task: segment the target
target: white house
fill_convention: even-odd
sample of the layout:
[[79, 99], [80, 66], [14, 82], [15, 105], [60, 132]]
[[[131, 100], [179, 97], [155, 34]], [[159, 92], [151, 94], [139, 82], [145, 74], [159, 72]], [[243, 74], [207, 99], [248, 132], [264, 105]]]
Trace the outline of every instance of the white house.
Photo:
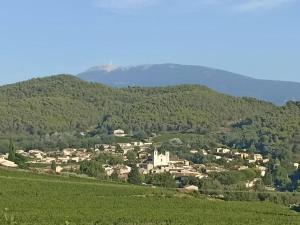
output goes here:
[[109, 176], [111, 176], [113, 174], [114, 170], [112, 167], [108, 166], [103, 169], [105, 169], [105, 173]]
[[74, 162], [78, 163], [80, 160], [80, 158], [78, 157], [73, 157], [70, 159]]
[[231, 150], [230, 149], [222, 148], [217, 148], [217, 153], [222, 154], [226, 154], [231, 152]]
[[237, 152], [233, 155], [237, 156], [242, 159], [246, 159], [249, 158], [249, 154], [244, 152]]
[[206, 155], [204, 156], [208, 155], [208, 152], [206, 150], [202, 149], [198, 152], [200, 152], [204, 155]]
[[260, 154], [254, 154], [253, 157], [254, 160], [257, 161], [262, 161], [263, 160], [263, 156]]
[[29, 154], [35, 155], [36, 154], [46, 155], [43, 151], [35, 149], [33, 150], [29, 150]]
[[126, 136], [125, 131], [120, 129], [116, 129], [118, 130], [114, 130], [113, 134], [115, 135], [113, 136], [122, 137]]
[[74, 149], [66, 148], [68, 149], [64, 149], [63, 151], [63, 155], [66, 156], [72, 156], [73, 154], [74, 153], [78, 150]]
[[39, 150], [29, 150], [29, 152], [28, 153], [35, 158], [41, 160], [46, 156], [46, 153], [43, 152]]
[[140, 147], [144, 146], [144, 143], [142, 142], [132, 142], [132, 145], [135, 146], [139, 146]]
[[143, 142], [144, 146], [150, 146], [154, 143], [150, 142], [145, 142], [144, 144]]
[[257, 169], [260, 173], [261, 177], [264, 177], [266, 175], [267, 167], [261, 166], [256, 166]]
[[57, 160], [62, 163], [69, 163], [67, 162], [71, 159], [70, 158], [69, 156], [64, 156], [66, 157], [58, 157]]
[[62, 172], [63, 168], [64, 167], [58, 166], [57, 166], [55, 170], [57, 172], [55, 173], [59, 173], [58, 174]]
[[262, 179], [258, 178], [253, 178], [255, 179], [251, 181], [247, 181], [245, 185], [247, 189], [248, 188], [253, 188], [256, 184], [258, 182]]
[[189, 153], [194, 154], [199, 153], [197, 152], [199, 151], [194, 149], [189, 151], [191, 152]]
[[217, 155], [214, 155], [215, 159], [218, 160], [222, 159], [222, 157]]
[[105, 149], [111, 148], [110, 147], [110, 145], [108, 144], [96, 144], [95, 147], [95, 149], [99, 149], [101, 146]]

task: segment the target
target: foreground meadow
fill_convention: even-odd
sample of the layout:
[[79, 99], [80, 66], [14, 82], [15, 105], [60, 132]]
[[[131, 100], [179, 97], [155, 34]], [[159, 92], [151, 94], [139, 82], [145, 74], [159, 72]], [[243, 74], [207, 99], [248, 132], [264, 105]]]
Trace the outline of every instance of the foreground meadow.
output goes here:
[[0, 224], [45, 225], [90, 225], [94, 224], [113, 225], [135, 224], [140, 225], [209, 225], [300, 225], [300, 214], [290, 210], [286, 207], [270, 203], [254, 202], [226, 202], [215, 200], [211, 200], [179, 194], [176, 191], [109, 183], [86, 179], [58, 177], [54, 176], [38, 175], [24, 172], [8, 171], [0, 169]]

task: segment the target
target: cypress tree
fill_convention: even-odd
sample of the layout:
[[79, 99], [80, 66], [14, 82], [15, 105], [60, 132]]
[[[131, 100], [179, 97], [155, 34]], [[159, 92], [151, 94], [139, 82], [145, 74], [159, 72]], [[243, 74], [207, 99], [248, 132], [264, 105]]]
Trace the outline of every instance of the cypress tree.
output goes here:
[[12, 138], [11, 137], [9, 147], [9, 151], [8, 160], [14, 162], [15, 162], [16, 158], [16, 151], [14, 143]]
[[56, 171], [56, 163], [57, 162], [53, 161], [51, 163], [51, 169], [54, 171]]
[[140, 173], [139, 172], [138, 168], [135, 166], [133, 166], [130, 173], [128, 175], [128, 182], [132, 184], [136, 184], [137, 185], [142, 184], [142, 177]]

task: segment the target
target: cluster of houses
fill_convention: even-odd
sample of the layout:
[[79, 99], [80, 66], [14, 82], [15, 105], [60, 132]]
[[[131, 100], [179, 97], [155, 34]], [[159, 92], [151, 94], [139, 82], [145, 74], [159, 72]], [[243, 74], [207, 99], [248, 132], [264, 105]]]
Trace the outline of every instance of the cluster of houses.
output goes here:
[[[30, 151], [17, 150], [17, 154], [22, 155], [30, 159], [29, 163], [36, 164], [51, 164], [54, 160], [57, 165], [63, 165], [67, 166], [68, 163], [78, 163], [85, 160], [89, 160], [99, 152], [105, 152], [114, 155], [122, 155], [125, 162], [127, 159], [127, 153], [138, 149], [137, 156], [138, 161], [137, 166], [139, 169], [141, 174], [163, 173], [168, 172], [175, 177], [195, 177], [201, 179], [207, 177], [209, 173], [226, 171], [223, 167], [216, 165], [193, 164], [186, 160], [173, 156], [172, 157], [168, 151], [164, 152], [159, 152], [156, 148], [152, 152], [148, 150], [152, 144], [151, 142], [133, 142], [131, 143], [119, 143], [114, 145], [106, 144], [102, 144], [96, 145], [94, 149], [77, 149], [67, 148], [62, 151], [50, 152], [46, 153], [40, 150], [28, 150]], [[267, 163], [269, 159], [265, 159], [259, 154], [250, 155], [245, 152], [239, 152], [224, 148], [217, 148], [214, 152], [205, 150], [191, 150], [190, 153], [195, 154], [200, 153], [204, 155], [212, 154], [215, 159], [219, 160], [223, 159], [227, 162], [231, 162], [236, 158], [247, 160], [248, 163], [255, 163], [257, 170], [261, 171], [261, 176], [265, 176], [267, 168], [262, 165]], [[109, 166], [111, 165], [104, 165], [105, 171], [109, 177], [115, 170], [123, 179], [131, 171], [130, 167], [123, 165]], [[0, 165], [11, 167], [18, 167], [15, 163], [8, 161], [8, 154], [0, 156]], [[236, 167], [237, 170], [242, 170], [250, 168], [246, 165]]]
[[[46, 153], [40, 150], [31, 150], [27, 151], [19, 150], [16, 153], [30, 159], [28, 163], [49, 165], [55, 162], [57, 173], [61, 173], [63, 170], [68, 171], [75, 168], [79, 169], [79, 163], [83, 161], [89, 160], [101, 153], [107, 153], [111, 155], [117, 155], [122, 157], [123, 163], [116, 165], [103, 164], [103, 168], [107, 176], [111, 176], [115, 174], [121, 179], [126, 180], [131, 170], [130, 166], [126, 165], [127, 157], [128, 152], [133, 151], [136, 155], [137, 166], [141, 174], [169, 173], [178, 180], [190, 177], [201, 179], [209, 177], [211, 173], [227, 171], [226, 167], [219, 163], [196, 164], [184, 159], [181, 159], [171, 154], [167, 151], [163, 152], [159, 152], [156, 148], [153, 147], [153, 143], [137, 141], [138, 142], [110, 144], [99, 144], [91, 149], [78, 149], [68, 148], [61, 151], [49, 152]], [[261, 154], [250, 154], [245, 150], [241, 151], [224, 148], [219, 148], [212, 150], [194, 149], [190, 150], [190, 154], [194, 155], [199, 154], [213, 158], [215, 162], [222, 159], [226, 164], [238, 159], [243, 162], [236, 165], [232, 169], [240, 171], [251, 168], [255, 168], [260, 175], [260, 177], [246, 183], [246, 187], [252, 188], [258, 180], [266, 175], [267, 171], [266, 163], [270, 162], [268, 158], [264, 158]], [[8, 154], [4, 155], [0, 155], [0, 165], [8, 167], [18, 167], [15, 163], [8, 160]], [[118, 137], [122, 137], [127, 136], [123, 130], [115, 130], [114, 135]], [[295, 162], [294, 166], [299, 168], [299, 164]], [[72, 167], [69, 165], [76, 165]]]
[[[223, 160], [228, 163], [229, 163], [237, 159], [243, 160], [243, 163], [244, 161], [246, 165], [236, 165], [235, 168], [237, 170], [244, 170], [255, 167], [258, 172], [260, 173], [261, 177], [265, 177], [267, 169], [266, 165], [269, 161], [269, 158], [265, 158], [260, 154], [250, 154], [246, 152], [246, 150], [241, 151], [233, 150], [226, 148], [217, 148], [213, 153], [210, 151], [201, 150], [201, 151], [204, 155], [208, 155], [210, 152], [216, 160]], [[193, 152], [194, 154], [197, 152]]]
[[[143, 142], [140, 141], [136, 142], [126, 143], [108, 144], [99, 144], [95, 146], [95, 152], [103, 151], [115, 155], [121, 155], [119, 154], [125, 155], [130, 151], [134, 151], [136, 147], [137, 148], [139, 149], [139, 152], [145, 152], [151, 145], [152, 147], [152, 142]], [[119, 151], [120, 150], [122, 151]]]
[[75, 149], [67, 148], [62, 151], [48, 152], [46, 153], [40, 150], [34, 149], [36, 150], [29, 150], [28, 152], [21, 150], [17, 150], [16, 153], [30, 159], [32, 159], [28, 162], [35, 164], [39, 163], [40, 164], [50, 164], [54, 161], [58, 164], [62, 164], [71, 162], [75, 162], [77, 163], [85, 160], [89, 160], [92, 153], [91, 153], [86, 149]]
[[[214, 156], [217, 160], [222, 159], [223, 159], [227, 162], [230, 162], [238, 158], [244, 160], [246, 160], [248, 164], [252, 164], [259, 163], [267, 164], [269, 162], [269, 158], [262, 158], [264, 157], [260, 154], [251, 154], [247, 153], [247, 150], [240, 151], [228, 149], [229, 148], [217, 148], [215, 152]], [[201, 150], [204, 151], [206, 150]]]
[[200, 179], [207, 176], [206, 174], [201, 173], [199, 169], [199, 165], [192, 165], [188, 160], [180, 159], [179, 158], [174, 156], [172, 157], [170, 156], [170, 152], [166, 151], [167, 152], [159, 152], [156, 148], [151, 155], [150, 153], [147, 158], [141, 158], [141, 159], [137, 166], [140, 168], [140, 172], [143, 174], [159, 173], [163, 173], [167, 172], [177, 178], [184, 177], [196, 177]]
[[[168, 151], [160, 152], [156, 149], [150, 151], [149, 147], [152, 143], [135, 142], [131, 143], [118, 144], [123, 150], [124, 159], [126, 162], [126, 155], [129, 151], [134, 150], [134, 147], [139, 146], [139, 150], [137, 154], [137, 166], [141, 174], [148, 175], [146, 174], [163, 173], [168, 172], [177, 180], [183, 180], [188, 177], [194, 177], [199, 179], [208, 178], [211, 173], [228, 171], [228, 169], [215, 163], [201, 164], [194, 164], [187, 160], [181, 159], [172, 155]], [[246, 183], [246, 187], [251, 188], [263, 177], [266, 175], [267, 169], [266, 164], [270, 161], [259, 154], [249, 154], [244, 151], [238, 151], [225, 148], [219, 148], [213, 151], [205, 150], [191, 150], [190, 153], [195, 154], [199, 153], [207, 156], [211, 154], [217, 161], [222, 159], [228, 162], [230, 162], [236, 159], [242, 159], [245, 164], [235, 166], [234, 169], [239, 171], [251, 168], [255, 168], [260, 177]], [[122, 165], [104, 165], [105, 170], [107, 175], [110, 176], [115, 172], [120, 179], [126, 179], [131, 170], [130, 166]], [[98, 145], [95, 151], [101, 151], [108, 152], [112, 154], [121, 154], [116, 152], [116, 146], [108, 145]]]
[[[27, 158], [28, 159], [27, 163], [30, 164], [36, 164], [45, 165], [45, 168], [46, 167], [54, 162], [55, 162], [56, 167], [56, 171], [57, 173], [61, 173], [64, 169], [68, 169], [69, 168], [68, 164], [71, 163], [78, 163], [82, 161], [89, 160], [91, 159], [92, 153], [86, 149], [75, 149], [67, 148], [62, 151], [48, 152], [46, 153], [40, 150], [36, 149], [28, 150], [30, 151], [18, 150], [16, 152], [17, 154]], [[18, 165], [8, 160], [8, 153], [4, 154], [6, 155], [0, 155], [0, 166], [10, 167], [13, 168], [18, 167]]]

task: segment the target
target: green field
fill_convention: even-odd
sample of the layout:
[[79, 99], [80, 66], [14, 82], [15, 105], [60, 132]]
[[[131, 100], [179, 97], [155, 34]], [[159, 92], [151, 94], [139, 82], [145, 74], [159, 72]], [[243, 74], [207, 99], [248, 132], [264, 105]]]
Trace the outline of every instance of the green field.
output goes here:
[[157, 225], [161, 224], [170, 225], [264, 225], [300, 225], [300, 214], [290, 210], [286, 207], [269, 203], [253, 202], [225, 202], [217, 200], [212, 200], [180, 194], [176, 191], [157, 189], [104, 182], [99, 182], [91, 179], [69, 178], [53, 176], [39, 175], [24, 172], [8, 171], [0, 169], [0, 224], [15, 224], [6, 222], [4, 215], [5, 208], [9, 209], [6, 215], [13, 216], [16, 224], [37, 225], [62, 225], [66, 224], [87, 225], [98, 224], [117, 225], [121, 224], [150, 225]]

